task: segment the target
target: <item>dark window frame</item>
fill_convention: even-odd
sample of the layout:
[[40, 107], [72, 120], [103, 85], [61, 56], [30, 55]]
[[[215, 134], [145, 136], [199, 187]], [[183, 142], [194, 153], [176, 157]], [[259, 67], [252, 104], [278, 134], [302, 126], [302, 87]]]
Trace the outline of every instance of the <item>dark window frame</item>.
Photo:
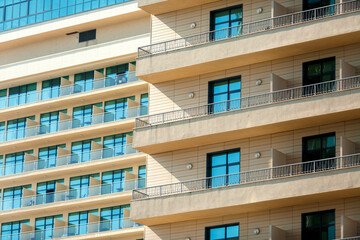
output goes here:
[[[230, 14], [229, 14], [229, 18], [227, 22], [230, 23], [230, 27], [230, 28], [235, 26], [232, 26], [231, 25], [232, 22], [241, 21], [241, 24], [237, 26], [240, 26], [243, 25], [243, 21], [244, 19], [243, 15], [244, 9], [243, 4], [240, 4], [236, 5], [224, 8], [218, 9], [211, 11], [210, 12], [210, 22], [209, 24], [210, 28], [210, 32], [215, 31], [215, 17], [214, 17], [216, 13], [225, 11], [229, 11], [229, 13], [232, 12], [230, 11], [237, 8], [241, 8], [242, 12], [242, 17], [239, 21], [239, 19], [235, 20], [231, 20], [231, 14]], [[211, 36], [212, 41], [213, 40], [215, 40], [215, 36]], [[229, 38], [231, 35], [231, 31], [229, 28]], [[225, 23], [224, 21], [223, 23]], [[234, 25], [236, 26], [238, 25]]]
[[[322, 215], [320, 214], [332, 213], [333, 211], [334, 215], [334, 224], [332, 225], [336, 226], [336, 212], [335, 209], [329, 209], [331, 210], [318, 211], [306, 213], [302, 213], [301, 216], [301, 240], [308, 240], [304, 238], [304, 234], [306, 221], [304, 221], [304, 220], [307, 215], [318, 214]], [[320, 223], [320, 233], [323, 232], [321, 231], [323, 226], [322, 223], [322, 218], [321, 216]], [[336, 234], [336, 227], [334, 229], [334, 234]]]
[[[323, 151], [322, 144], [322, 138], [329, 136], [334, 136], [335, 138], [335, 154], [334, 158], [336, 155], [336, 132], [328, 132], [330, 133], [319, 134], [308, 136], [302, 138], [302, 162], [308, 162], [303, 160], [307, 160], [305, 158], [306, 142], [308, 140], [316, 137], [321, 138], [321, 140], [320, 147], [321, 145], [320, 151]], [[319, 160], [321, 159], [316, 159]]]
[[[240, 169], [241, 159], [241, 148], [235, 148], [231, 149], [225, 150], [215, 152], [207, 153], [207, 157], [206, 173], [206, 177], [213, 177], [210, 175], [211, 171], [211, 156], [221, 154], [229, 154], [229, 153], [238, 151], [239, 153], [240, 158], [239, 161], [239, 167]], [[227, 174], [225, 175], [228, 175], [228, 167], [227, 170]], [[228, 157], [227, 159], [227, 165], [228, 163]], [[233, 165], [235, 165], [234, 163]], [[228, 164], [227, 166], [229, 166]]]
[[[210, 226], [205, 227], [205, 240], [209, 240], [210, 238], [210, 230], [215, 228], [230, 227], [235, 226], [239, 226], [239, 233], [238, 231], [239, 238], [237, 239], [240, 239], [240, 222], [236, 222], [238, 223], [224, 224], [220, 225]], [[226, 230], [225, 233], [226, 235]], [[226, 238], [224, 239], [226, 240]]]
[[93, 40], [97, 39], [96, 38], [96, 29], [94, 29], [90, 30], [81, 32], [79, 32], [79, 43], [85, 42]]
[[[334, 61], [334, 70], [332, 80], [335, 80], [336, 76], [336, 57], [334, 56], [332, 57], [324, 58], [311, 61], [303, 62], [302, 65], [302, 85], [304, 86], [313, 84], [314, 83], [309, 83], [307, 79], [308, 74], [307, 73], [307, 66], [314, 64], [326, 62], [332, 60]], [[321, 76], [323, 73], [323, 65], [321, 65], [322, 70], [321, 71]]]

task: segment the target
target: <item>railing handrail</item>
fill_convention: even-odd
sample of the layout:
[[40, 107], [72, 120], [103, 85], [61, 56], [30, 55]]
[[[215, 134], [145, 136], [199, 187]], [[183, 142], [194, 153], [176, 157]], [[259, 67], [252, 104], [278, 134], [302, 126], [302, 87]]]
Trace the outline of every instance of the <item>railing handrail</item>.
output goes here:
[[[69, 225], [61, 227], [52, 228], [40, 230], [35, 230], [27, 231], [15, 234], [12, 234], [2, 235], [3, 238], [11, 238], [17, 236], [25, 235], [30, 234], [35, 234], [38, 232], [50, 231], [50, 230], [54, 232], [54, 231], [62, 229], [79, 228], [83, 226], [88, 226], [105, 223], [109, 223], [123, 221], [121, 222], [128, 221], [131, 223], [133, 223], [131, 227], [135, 227], [140, 226], [142, 225], [132, 221], [131, 220], [130, 218], [116, 218], [118, 219], [104, 220], [95, 222], [91, 222], [82, 224], [73, 225]], [[123, 228], [130, 228], [128, 227], [124, 227], [123, 225]]]
[[[114, 182], [108, 183], [104, 183], [97, 185], [95, 185], [84, 187], [67, 189], [67, 190], [56, 191], [51, 193], [41, 194], [36, 194], [28, 196], [25, 196], [17, 198], [4, 199], [0, 201], [1, 204], [12, 201], [19, 201], [28, 199], [32, 199], [36, 198], [49, 196], [58, 195], [69, 193], [70, 194], [71, 192], [87, 190], [94, 189], [101, 189], [104, 187], [114, 186], [120, 184], [132, 183], [136, 183], [146, 178], [136, 178], [138, 179], [127, 180]], [[106, 193], [107, 194], [113, 193], [111, 191], [110, 193]], [[101, 195], [105, 195], [105, 193], [104, 194], [98, 194]], [[90, 197], [92, 196], [87, 196]]]
[[[94, 152], [101, 152], [105, 150], [111, 149], [115, 150], [115, 147], [109, 147], [105, 148], [106, 147], [99, 149], [94, 149], [89, 151], [85, 151], [77, 153], [73, 153], [61, 155], [58, 155], [54, 157], [44, 158], [40, 158], [33, 160], [16, 164], [4, 164], [0, 169], [2, 168], [15, 166], [19, 165], [32, 164], [40, 161], [44, 161], [45, 162], [55, 158], [59, 158], [66, 157], [76, 156], [89, 153], [90, 154]], [[118, 148], [132, 146], [132, 144], [125, 144], [121, 145], [117, 145], [116, 148]]]
[[[60, 98], [69, 96], [80, 93], [86, 93], [100, 89], [106, 88], [108, 87], [104, 85], [103, 87], [94, 88], [90, 90], [71, 93], [57, 96], [45, 99], [39, 99], [40, 98], [42, 98], [42, 94], [47, 92], [51, 92], [53, 90], [51, 89], [44, 89], [38, 90], [28, 93], [22, 93], [11, 96], [6, 96], [6, 98], [4, 98], [0, 99], [0, 103], [3, 102], [9, 103], [9, 99], [10, 100], [26, 96], [38, 96], [38, 99], [36, 101], [32, 102], [17, 104], [13, 106], [8, 106], [4, 108], [0, 109], [0, 110], [5, 109], [16, 107], [22, 105], [41, 102], [47, 101]], [[65, 90], [79, 86], [80, 87], [81, 85], [77, 83], [72, 83], [72, 84], [55, 87], [58, 91]], [[108, 79], [112, 79], [115, 77], [105, 77], [101, 78], [97, 78], [92, 80], [90, 80], [90, 82], [95, 83], [107, 80]], [[133, 71], [117, 75], [118, 76], [123, 76], [134, 75], [136, 80], [134, 80], [136, 81], [140, 80], [136, 77], [136, 73], [137, 72]], [[120, 85], [125, 84], [123, 83], [118, 83], [115, 85]], [[125, 83], [134, 82], [134, 81], [133, 81], [128, 81]], [[114, 87], [112, 86], [107, 86], [110, 87]]]
[[[38, 127], [41, 127], [52, 126], [56, 124], [70, 123], [77, 120], [82, 120], [78, 118], [74, 118], [72, 115], [72, 118], [63, 120], [48, 124], [42, 124], [38, 123], [38, 125], [30, 126], [23, 128], [11, 130], [6, 130], [1, 133], [5, 134], [13, 132], [24, 131], [40, 128]], [[126, 112], [130, 110], [136, 109], [140, 109], [148, 106], [144, 105], [138, 105], [140, 106], [128, 107], [121, 110], [117, 110], [113, 112], [106, 112], [94, 114], [88, 116], [84, 116], [84, 117], [88, 117], [95, 118], [99, 116], [103, 116], [111, 114], [121, 113], [122, 112]], [[118, 121], [123, 119], [115, 119], [111, 121], [108, 122]], [[82, 127], [87, 127], [85, 126], [78, 126], [80, 127], [76, 127], [70, 128], [72, 129]], [[93, 123], [88, 126], [94, 125], [94, 123]], [[128, 119], [127, 116], [125, 119]], [[70, 130], [69, 129], [65, 129], [68, 130]], [[17, 139], [12, 139], [15, 140]]]
[[[360, 79], [360, 75], [355, 75], [357, 76], [348, 77], [340, 79], [319, 83], [290, 88], [274, 91], [270, 91], [265, 93], [257, 94], [245, 97], [241, 97], [241, 98], [224, 101], [202, 105], [181, 109], [160, 113], [148, 115], [140, 117], [136, 117], [136, 123], [140, 121], [140, 122], [145, 123], [145, 126], [138, 126], [138, 124], [135, 124], [135, 129], [141, 128], [143, 127], [150, 126], [153, 124], [158, 125], [167, 122], [171, 122], [171, 120], [167, 121], [153, 123], [142, 120], [143, 119], [149, 119], [170, 114], [181, 113], [181, 112], [185, 113], [191, 110], [210, 107], [217, 105], [226, 104], [237, 101], [242, 101], [246, 102], [247, 100], [252, 99], [257, 97], [270, 96], [286, 92], [289, 92], [301, 89], [309, 89], [313, 88], [315, 89], [319, 86], [325, 86], [347, 81], [347, 80]], [[274, 101], [269, 97], [269, 101], [266, 103], [256, 105], [254, 106], [258, 106], [272, 103], [276, 102], [277, 103], [283, 101]], [[314, 95], [310, 96], [318, 96], [322, 94], [328, 93], [330, 92], [324, 92]], [[336, 91], [345, 90], [352, 89], [354, 88], [348, 88], [344, 89], [336, 89]], [[295, 97], [291, 99], [286, 99], [289, 100], [300, 99]], [[192, 117], [185, 117], [181, 119], [188, 119]], [[300, 97], [309, 97], [308, 95], [304, 95]], [[244, 108], [233, 109], [236, 110], [240, 110]], [[225, 111], [223, 112], [218, 112], [220, 113], [229, 112]], [[216, 112], [211, 114], [217, 114]], [[176, 119], [174, 120], [180, 120]]]
[[[149, 51], [145, 49], [150, 48], [155, 46], [164, 45], [164, 47], [167, 43], [179, 41], [197, 37], [205, 35], [209, 35], [222, 31], [227, 30], [231, 31], [231, 29], [247, 26], [263, 22], [269, 22], [273, 21], [277, 19], [284, 18], [301, 14], [305, 14], [309, 12], [313, 12], [320, 11], [323, 9], [332, 8], [339, 6], [349, 4], [357, 1], [359, 0], [354, 0], [345, 2], [339, 3], [337, 3], [321, 7], [311, 9], [299, 11], [279, 16], [267, 18], [255, 21], [252, 21], [247, 23], [243, 23], [239, 25], [227, 28], [220, 29], [208, 31], [200, 33], [190, 35], [185, 37], [172, 39], [172, 40], [163, 41], [158, 43], [151, 44], [142, 46], [137, 49], [147, 52], [150, 55], [155, 54], [150, 51]], [[337, 14], [333, 14], [325, 17], [330, 17], [330, 16], [342, 14], [343, 13], [339, 13]], [[286, 25], [292, 25], [297, 24], [299, 23], [293, 23]], [[314, 18], [316, 19], [311, 19], [305, 21], [315, 20], [318, 18]], [[278, 26], [280, 27], [274, 27], [270, 29], [272, 29], [281, 27], [283, 26]], [[138, 54], [138, 57], [143, 57], [142, 55]], [[200, 45], [201, 43], [193, 45], [193, 46]], [[244, 34], [240, 34], [240, 35], [234, 37], [238, 37]], [[177, 49], [181, 49], [183, 47], [178, 47], [180, 48], [175, 48]], [[233, 37], [229, 37], [225, 39], [228, 39]], [[324, 19], [324, 16], [320, 17]], [[167, 50], [163, 51], [161, 52], [167, 52], [165, 51]], [[144, 56], [148, 56], [149, 55], [144, 55]], [[303, 22], [298, 22], [301, 23]], [[260, 31], [255, 31], [258, 32]], [[224, 39], [219, 39], [222, 40]]]
[[[268, 168], [264, 168], [253, 170], [224, 175], [196, 179], [183, 181], [179, 182], [148, 187], [133, 190], [133, 200], [138, 199], [134, 197], [134, 193], [136, 192], [140, 194], [147, 195], [146, 197], [150, 197], [167, 195], [166, 193], [158, 195], [150, 196], [143, 192], [147, 192], [147, 190], [156, 189], [160, 189], [171, 186], [182, 185], [189, 183], [198, 182], [211, 182], [212, 179], [228, 178], [232, 176], [250, 175], [252, 173], [261, 172], [265, 172], [269, 173], [275, 170], [288, 168], [291, 169], [294, 167], [312, 165], [316, 166], [317, 163], [323, 163], [331, 161], [344, 159], [354, 157], [360, 157], [360, 153], [354, 153], [356, 154], [351, 154], [343, 156], [339, 156], [335, 157], [316, 160], [312, 161], [302, 162], [291, 164], [282, 165]], [[263, 180], [277, 179], [282, 177], [272, 177], [268, 176], [270, 177]], [[336, 169], [340, 169], [347, 168], [347, 166], [337, 166]], [[288, 175], [291, 176], [296, 176], [306, 174], [311, 174], [309, 173], [302, 173], [300, 174]], [[359, 162], [356, 166], [360, 166], [360, 160]], [[179, 192], [190, 192], [185, 190]], [[253, 181], [249, 181], [248, 183], [255, 182]], [[332, 169], [327, 169], [320, 172], [328, 170]], [[317, 173], [315, 171], [310, 173]]]

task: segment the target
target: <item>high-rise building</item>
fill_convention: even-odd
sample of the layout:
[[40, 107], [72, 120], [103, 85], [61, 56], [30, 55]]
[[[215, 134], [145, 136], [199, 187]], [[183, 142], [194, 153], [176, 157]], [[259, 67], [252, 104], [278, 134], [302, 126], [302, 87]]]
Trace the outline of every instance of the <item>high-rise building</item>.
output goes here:
[[86, 239], [121, 240], [232, 240], [240, 239], [305, 240], [360, 239], [360, 0], [307, 0], [297, 1], [275, 0], [47, 0], [0, 0], [0, 240]]
[[0, 189], [1, 193], [0, 210], [1, 240], [86, 239], [121, 239], [132, 240], [143, 239], [144, 226], [130, 220], [131, 190], [145, 187], [146, 169], [146, 154], [138, 151], [132, 147], [135, 118], [147, 114], [148, 94], [148, 83], [135, 77], [137, 48], [150, 43], [150, 14], [138, 8], [138, 2], [131, 0], [0, 0]]
[[275, 0], [182, 0], [138, 0], [140, 8], [151, 14], [151, 44], [139, 47], [137, 62], [137, 77], [149, 83], [149, 115], [136, 117], [133, 146], [137, 150], [148, 154], [146, 188], [133, 190], [130, 219], [145, 226], [144, 239], [149, 240], [233, 240], [238, 239], [305, 240], [360, 239], [360, 227], [360, 65], [360, 1], [307, 0], [299, 1]]

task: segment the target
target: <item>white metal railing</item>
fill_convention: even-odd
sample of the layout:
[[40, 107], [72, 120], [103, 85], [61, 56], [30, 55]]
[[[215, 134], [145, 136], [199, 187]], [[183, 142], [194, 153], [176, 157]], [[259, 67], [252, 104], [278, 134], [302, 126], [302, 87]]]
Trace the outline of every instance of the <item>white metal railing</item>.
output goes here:
[[27, 172], [50, 168], [91, 161], [120, 156], [134, 153], [138, 153], [139, 151], [134, 149], [130, 143], [126, 145], [118, 145], [113, 148], [109, 148], [97, 149], [89, 151], [85, 151], [80, 153], [73, 153], [64, 155], [60, 155], [45, 159], [39, 159], [31, 161], [25, 161], [20, 163], [14, 164], [6, 164], [0, 167], [0, 177]]
[[145, 187], [145, 178], [141, 178], [139, 179], [107, 183], [99, 185], [90, 186], [79, 188], [75, 188], [67, 190], [52, 192], [54, 193], [39, 194], [17, 198], [5, 199], [0, 202], [1, 204], [0, 209], [1, 211], [5, 210], [14, 209], [25, 207], [34, 206], [57, 202], [60, 202], [77, 199], [103, 195], [127, 191], [139, 188]]
[[75, 225], [71, 225], [63, 227], [59, 227], [43, 230], [28, 231], [23, 233], [7, 235], [2, 235], [0, 240], [39, 240], [63, 238], [68, 237], [87, 234], [96, 233], [100, 233], [106, 231], [112, 231], [122, 229], [143, 226], [139, 224], [134, 222], [133, 222], [128, 218], [121, 218], [117, 219], [107, 220], [83, 224]]
[[354, 237], [350, 237], [338, 239], [335, 240], [360, 240], [360, 236], [356, 236]]
[[145, 188], [141, 189], [133, 190], [132, 198], [133, 200], [150, 198], [196, 191], [216, 188], [250, 183], [260, 181], [266, 181], [293, 176], [297, 176], [326, 171], [340, 169], [357, 166], [360, 166], [360, 153], [356, 154], [319, 160], [279, 166], [275, 167], [255, 170], [220, 176], [210, 177], [202, 179], [193, 180]]
[[0, 132], [0, 142], [10, 141], [13, 140], [30, 137], [61, 131], [82, 127], [105, 123], [108, 122], [116, 121], [128, 118], [132, 118], [146, 114], [147, 114], [147, 106], [140, 106], [120, 110], [113, 112], [106, 112], [87, 116], [83, 116], [83, 118], [74, 118], [60, 121], [46, 125], [42, 125], [30, 126], [25, 128], [21, 128], [13, 130], [8, 130], [4, 132]]
[[356, 11], [360, 9], [360, 0], [354, 0], [312, 9], [306, 10], [284, 15], [243, 24], [229, 28], [211, 31], [185, 37], [145, 46], [138, 48], [138, 56], [143, 57], [184, 48], [205, 44], [222, 40], [241, 36], [264, 31], [306, 22], [342, 14]]
[[99, 89], [113, 86], [140, 80], [136, 77], [135, 72], [130, 72], [128, 73], [121, 74], [114, 77], [108, 77], [87, 81], [86, 87], [91, 89], [85, 89], [82, 84], [77, 84], [67, 85], [50, 89], [46, 89], [39, 91], [37, 91], [0, 98], [0, 109], [2, 109], [30, 103], [33, 103], [50, 100], [52, 99], [70, 95]]
[[214, 114], [245, 109], [252, 107], [260, 106], [268, 104], [304, 98], [328, 93], [358, 88], [360, 87], [360, 75], [352, 77], [336, 80], [315, 84], [292, 88], [272, 92], [226, 101], [199, 106], [162, 113], [144, 116], [136, 118], [135, 123], [135, 129], [168, 123], [176, 121], [211, 115]]

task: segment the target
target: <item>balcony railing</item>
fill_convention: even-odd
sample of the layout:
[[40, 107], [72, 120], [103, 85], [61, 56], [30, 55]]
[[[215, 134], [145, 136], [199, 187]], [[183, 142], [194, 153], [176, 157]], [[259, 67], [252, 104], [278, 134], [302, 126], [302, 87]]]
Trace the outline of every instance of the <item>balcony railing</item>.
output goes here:
[[51, 193], [44, 194], [40, 194], [18, 198], [5, 199], [1, 201], [1, 210], [6, 210], [19, 208], [32, 206], [36, 206], [50, 203], [59, 202], [89, 197], [115, 193], [122, 192], [145, 187], [145, 177], [140, 179], [132, 180], [101, 184], [101, 185], [90, 186], [74, 189], [76, 188], [62, 191], [58, 191]]
[[275, 17], [243, 24], [234, 27], [222, 29], [194, 35], [145, 46], [138, 48], [138, 56], [143, 57], [166, 52], [209, 43], [242, 36], [255, 33], [269, 30], [301, 23], [333, 16], [356, 11], [360, 9], [360, 0], [355, 0], [313, 9], [293, 13]]
[[29, 127], [14, 130], [10, 130], [0, 133], [0, 142], [4, 142], [19, 139], [30, 137], [67, 130], [99, 124], [116, 121], [122, 120], [128, 118], [132, 118], [146, 114], [147, 114], [147, 106], [139, 106], [137, 107], [129, 108], [120, 110], [113, 112], [107, 112], [85, 116], [81, 118], [74, 118], [67, 120], [60, 121], [46, 125], [29, 126]]
[[20, 105], [39, 102], [50, 100], [61, 97], [75, 94], [109, 87], [126, 83], [134, 82], [140, 80], [135, 76], [135, 72], [130, 72], [128, 73], [122, 74], [115, 77], [108, 77], [100, 79], [96, 79], [91, 81], [86, 81], [86, 90], [84, 84], [79, 84], [67, 85], [59, 87], [55, 87], [51, 89], [45, 89], [40, 91], [36, 91], [12, 96], [0, 98], [0, 109], [19, 106]]
[[75, 225], [54, 228], [42, 230], [38, 230], [16, 234], [6, 235], [1, 235], [1, 240], [36, 240], [55, 239], [94, 233], [99, 233], [107, 231], [112, 231], [122, 229], [137, 227], [141, 226], [140, 224], [133, 222], [127, 218], [118, 219], [106, 220], [97, 222]]
[[360, 240], [360, 236], [355, 236], [357, 237], [350, 237], [339, 239], [335, 239], [338, 240]]
[[75, 153], [64, 155], [55, 156], [50, 158], [44, 159], [40, 159], [32, 161], [24, 162], [16, 164], [6, 164], [0, 167], [0, 177], [12, 175], [17, 174], [44, 169], [47, 169], [62, 166], [92, 161], [121, 156], [134, 153], [138, 153], [139, 151], [132, 148], [132, 145], [128, 144], [129, 145], [118, 145], [114, 148], [108, 148], [98, 149], [90, 151], [86, 151], [79, 153]]
[[261, 181], [265, 181], [289, 177], [298, 176], [332, 170], [341, 169], [357, 166], [360, 166], [360, 153], [356, 154], [314, 161], [304, 162], [289, 165], [285, 165], [269, 168], [243, 172], [238, 173], [195, 180], [181, 182], [158, 186], [151, 187], [135, 190], [133, 190], [133, 194], [132, 196], [133, 200], [150, 198], [183, 193], [229, 186], [238, 185]]
[[293, 100], [339, 91], [360, 88], [360, 75], [352, 77], [315, 84], [266, 93], [232, 100], [204, 105], [195, 107], [168, 112], [140, 117], [136, 118], [135, 128], [141, 128], [182, 120], [206, 116], [214, 114], [232, 111], [245, 109], [253, 107]]
[[[25, 7], [23, 2], [20, 7], [23, 8], [27, 11], [19, 11], [18, 9], [14, 16], [19, 16], [8, 20], [4, 21], [0, 21], [0, 31], [3, 31], [11, 29], [29, 25], [46, 21], [63, 17], [93, 10], [113, 5], [131, 1], [133, 0], [91, 0], [86, 1], [70, 1], [67, 3], [69, 1], [53, 1], [53, 6], [49, 7], [45, 5], [44, 10], [33, 14], [29, 14], [30, 8], [27, 4], [31, 4], [27, 1], [25, 3]], [[20, 1], [15, 1], [15, 4], [8, 7], [12, 12], [12, 8], [16, 9], [16, 6], [19, 10], [20, 6]], [[2, 11], [4, 9], [0, 9]]]

